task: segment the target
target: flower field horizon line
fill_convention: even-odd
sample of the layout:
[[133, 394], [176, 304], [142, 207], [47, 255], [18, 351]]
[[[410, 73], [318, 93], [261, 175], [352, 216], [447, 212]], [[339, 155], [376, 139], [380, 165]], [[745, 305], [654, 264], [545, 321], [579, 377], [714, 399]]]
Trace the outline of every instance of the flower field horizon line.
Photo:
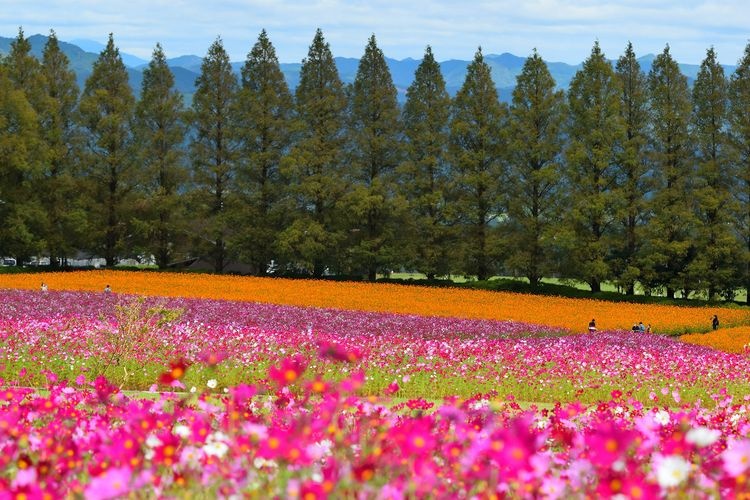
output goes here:
[[718, 314], [726, 326], [750, 325], [750, 311], [723, 307], [693, 307], [613, 302], [599, 300], [535, 295], [512, 292], [442, 288], [408, 285], [262, 277], [130, 271], [98, 270], [69, 272], [12, 274], [0, 275], [0, 288], [39, 290], [42, 281], [51, 290], [86, 291], [102, 291], [107, 284], [117, 293], [151, 296], [176, 297], [254, 302], [310, 307], [489, 320], [507, 320], [563, 328], [573, 332], [583, 332], [593, 317], [600, 329], [623, 330], [640, 321], [651, 325], [654, 332], [676, 334], [708, 330], [712, 314]]

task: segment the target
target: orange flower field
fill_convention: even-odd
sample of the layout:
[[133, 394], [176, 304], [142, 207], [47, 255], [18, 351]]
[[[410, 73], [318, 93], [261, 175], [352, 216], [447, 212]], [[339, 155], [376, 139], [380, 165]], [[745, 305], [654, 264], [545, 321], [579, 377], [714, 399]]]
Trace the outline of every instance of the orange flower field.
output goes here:
[[723, 351], [733, 353], [741, 353], [745, 352], [744, 346], [750, 344], [750, 326], [740, 326], [742, 327], [724, 328], [704, 334], [698, 333], [685, 335], [679, 338], [684, 342], [711, 347]]
[[586, 299], [577, 299], [451, 288], [438, 288], [383, 284], [188, 274], [121, 271], [83, 271], [77, 272], [0, 275], [0, 288], [38, 289], [43, 281], [52, 290], [102, 290], [108, 283], [116, 293], [160, 296], [207, 298], [317, 307], [476, 319], [510, 320], [564, 328], [574, 332], [585, 332], [590, 318], [595, 318], [599, 329], [628, 329], [639, 320], [651, 325], [654, 333], [670, 333], [699, 332], [709, 330], [711, 317], [717, 313], [724, 327], [750, 325], [750, 312], [744, 309], [713, 307], [684, 307], [648, 304], [618, 303]]

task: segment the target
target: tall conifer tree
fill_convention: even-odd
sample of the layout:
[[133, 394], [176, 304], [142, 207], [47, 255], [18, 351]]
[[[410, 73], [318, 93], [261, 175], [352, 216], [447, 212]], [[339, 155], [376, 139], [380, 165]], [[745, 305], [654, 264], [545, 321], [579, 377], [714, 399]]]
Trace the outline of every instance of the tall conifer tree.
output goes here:
[[733, 200], [731, 190], [734, 178], [730, 156], [727, 115], [727, 81], [722, 67], [717, 60], [714, 48], [709, 48], [703, 61], [693, 88], [692, 142], [697, 156], [696, 184], [694, 194], [698, 214], [697, 239], [699, 250], [694, 261], [690, 264], [690, 272], [708, 292], [709, 299], [713, 299], [717, 293], [733, 295], [735, 271], [739, 252], [738, 243], [732, 230]]
[[42, 169], [42, 143], [40, 139], [37, 115], [22, 90], [17, 89], [7, 74], [7, 69], [0, 64], [0, 222], [0, 255], [16, 257], [19, 265], [28, 257], [40, 250], [39, 229], [35, 222], [40, 210], [33, 194]]
[[32, 255], [37, 255], [45, 249], [44, 238], [47, 225], [48, 214], [43, 205], [41, 185], [43, 181], [43, 168], [46, 163], [46, 143], [38, 140], [42, 132], [40, 127], [45, 105], [43, 90], [44, 79], [39, 61], [31, 54], [31, 44], [20, 27], [17, 36], [11, 43], [9, 53], [3, 61], [7, 70], [7, 75], [13, 87], [24, 94], [26, 100], [32, 107], [38, 125], [25, 140], [35, 136], [34, 147], [28, 150], [29, 167], [23, 171], [23, 181], [13, 190], [24, 194], [15, 200], [15, 222], [18, 226], [19, 232], [17, 243], [24, 241], [23, 245], [16, 245], [16, 262], [22, 262]]
[[85, 219], [83, 208], [80, 204], [74, 171], [76, 159], [81, 151], [75, 125], [75, 113], [79, 91], [74, 73], [67, 57], [60, 48], [55, 33], [51, 32], [44, 49], [41, 71], [44, 77], [42, 81], [46, 101], [41, 118], [42, 135], [47, 147], [48, 158], [44, 184], [42, 188], [43, 195], [42, 199], [47, 213], [48, 226], [45, 232], [45, 239], [50, 258], [50, 263], [53, 267], [62, 264], [67, 256], [72, 254], [77, 244], [81, 242], [81, 228], [78, 221]]
[[647, 81], [634, 52], [632, 43], [628, 43], [625, 52], [617, 61], [616, 72], [621, 84], [620, 109], [625, 129], [625, 136], [620, 153], [621, 182], [616, 196], [621, 202], [617, 216], [620, 227], [618, 231], [620, 244], [615, 246], [614, 272], [618, 283], [622, 286], [627, 294], [631, 295], [635, 294], [635, 284], [641, 274], [639, 258], [639, 253], [643, 243], [643, 229], [648, 217], [646, 195], [651, 189], [648, 156], [648, 130], [649, 122]]
[[426, 274], [428, 278], [446, 274], [451, 270], [450, 235], [447, 209], [449, 202], [449, 168], [447, 160], [447, 147], [449, 128], [450, 100], [440, 68], [428, 45], [422, 61], [416, 71], [414, 81], [407, 90], [406, 101], [403, 112], [403, 121], [406, 139], [406, 158], [400, 167], [401, 185], [410, 205], [414, 252], [414, 268]]
[[195, 228], [196, 236], [200, 238], [197, 249], [208, 252], [216, 273], [223, 272], [230, 259], [227, 243], [230, 235], [230, 215], [237, 201], [232, 195], [234, 188], [238, 147], [235, 119], [238, 86], [236, 77], [232, 71], [229, 58], [221, 39], [217, 38], [210, 47], [201, 65], [201, 72], [196, 81], [196, 90], [192, 105], [192, 115], [195, 132], [190, 146], [194, 178], [196, 203], [195, 214], [198, 218]]
[[453, 182], [452, 189], [455, 193], [455, 209], [464, 245], [461, 267], [464, 272], [476, 276], [480, 280], [487, 280], [496, 269], [498, 235], [492, 226], [502, 213], [502, 184], [506, 178], [502, 161], [505, 147], [503, 125], [507, 118], [507, 110], [499, 102], [496, 88], [480, 47], [468, 67], [465, 80], [453, 102], [450, 127], [450, 155], [453, 168]]
[[564, 93], [555, 89], [555, 82], [545, 62], [536, 51], [526, 60], [517, 80], [510, 108], [510, 119], [509, 174], [507, 200], [509, 218], [506, 225], [509, 251], [506, 265], [520, 272], [529, 279], [531, 286], [535, 288], [543, 276], [549, 276], [556, 270], [553, 258], [555, 232], [561, 221], [561, 175], [565, 110]]
[[280, 174], [280, 164], [284, 155], [288, 153], [291, 138], [292, 98], [282, 72], [273, 46], [264, 29], [248, 55], [242, 70], [242, 87], [239, 93], [237, 123], [241, 152], [237, 169], [237, 183], [242, 208], [236, 212], [242, 216], [236, 227], [242, 227], [234, 238], [238, 247], [237, 251], [243, 261], [250, 263], [255, 274], [265, 274], [270, 262], [274, 257], [278, 235], [282, 228], [283, 214], [281, 205], [282, 185]]
[[157, 44], [148, 67], [144, 70], [141, 91], [141, 97], [136, 109], [135, 131], [139, 146], [137, 156], [141, 167], [140, 175], [144, 198], [142, 209], [138, 216], [138, 230], [144, 237], [143, 244], [145, 251], [155, 256], [156, 263], [161, 269], [168, 265], [179, 252], [185, 239], [185, 210], [180, 196], [187, 179], [187, 173], [183, 159], [182, 145], [186, 132], [185, 115], [182, 96], [174, 87], [174, 76], [168, 65], [161, 45]]
[[649, 207], [653, 215], [647, 226], [642, 275], [647, 288], [665, 287], [669, 297], [673, 299], [677, 290], [689, 291], [692, 286], [688, 273], [688, 267], [695, 255], [697, 248], [694, 243], [697, 223], [691, 193], [694, 176], [691, 159], [692, 151], [688, 133], [691, 109], [691, 100], [686, 77], [680, 73], [679, 66], [672, 57], [667, 46], [662, 53], [655, 58], [648, 79], [652, 123], [650, 134], [652, 141], [650, 158], [657, 186]]
[[19, 28], [17, 37], [10, 43], [10, 50], [4, 61], [8, 69], [8, 76], [15, 87], [23, 91], [26, 95], [27, 99], [39, 116], [45, 104], [45, 99], [43, 90], [44, 80], [44, 76], [41, 70], [41, 62], [31, 54], [31, 42], [25, 36], [22, 28]]
[[402, 206], [396, 196], [395, 169], [401, 160], [399, 111], [396, 90], [383, 54], [372, 34], [360, 60], [356, 76], [351, 88], [349, 140], [351, 156], [350, 170], [348, 176], [352, 188], [345, 201], [352, 237], [350, 252], [353, 268], [366, 273], [369, 280], [374, 282], [378, 270], [387, 269], [397, 261], [396, 256], [399, 250], [397, 217], [402, 213]]
[[589, 56], [571, 81], [568, 97], [570, 111], [569, 142], [567, 153], [567, 180], [570, 184], [568, 222], [574, 238], [570, 250], [570, 271], [574, 276], [587, 282], [593, 292], [599, 292], [603, 281], [612, 278], [613, 233], [619, 201], [615, 195], [618, 184], [618, 162], [617, 151], [622, 145], [625, 131], [620, 106], [620, 82], [596, 41]]
[[132, 121], [135, 103], [135, 99], [128, 81], [128, 74], [111, 33], [106, 47], [100, 54], [86, 83], [79, 106], [79, 123], [83, 127], [86, 138], [86, 151], [85, 164], [91, 191], [89, 202], [91, 249], [105, 258], [107, 266], [113, 266], [128, 248], [130, 204], [128, 198], [134, 186], [134, 166], [132, 144]]
[[736, 179], [733, 189], [735, 201], [735, 229], [743, 248], [742, 261], [740, 265], [739, 274], [747, 294], [747, 300], [750, 304], [750, 115], [748, 111], [750, 107], [750, 43], [748, 43], [734, 73], [731, 77], [728, 90], [729, 107], [728, 116], [730, 135]]
[[289, 184], [288, 192], [292, 201], [292, 222], [279, 236], [279, 246], [283, 255], [298, 267], [310, 270], [315, 277], [321, 276], [326, 268], [336, 269], [338, 265], [337, 250], [343, 241], [338, 204], [345, 192], [345, 183], [343, 179], [346, 110], [347, 100], [329, 45], [324, 39], [322, 31], [318, 29], [310, 46], [307, 57], [303, 60], [295, 99], [297, 122], [295, 142], [289, 154], [282, 162], [282, 174]]

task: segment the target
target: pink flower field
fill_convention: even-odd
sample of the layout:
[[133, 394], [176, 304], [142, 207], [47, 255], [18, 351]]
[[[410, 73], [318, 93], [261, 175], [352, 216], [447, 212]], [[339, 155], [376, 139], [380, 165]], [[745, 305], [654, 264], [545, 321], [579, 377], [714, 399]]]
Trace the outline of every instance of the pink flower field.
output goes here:
[[399, 315], [210, 300], [142, 298], [98, 293], [0, 290], [0, 491], [0, 498], [119, 497], [135, 493], [161, 497], [183, 496], [325, 498], [570, 498], [739, 497], [750, 493], [750, 411], [749, 359], [661, 336], [623, 331], [573, 335], [557, 329], [520, 323]]

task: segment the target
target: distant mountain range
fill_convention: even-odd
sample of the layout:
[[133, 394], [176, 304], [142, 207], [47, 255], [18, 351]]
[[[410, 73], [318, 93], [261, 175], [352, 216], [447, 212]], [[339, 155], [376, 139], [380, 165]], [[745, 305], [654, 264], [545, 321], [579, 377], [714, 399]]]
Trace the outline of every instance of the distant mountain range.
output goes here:
[[[520, 73], [526, 58], [507, 53], [485, 55], [485, 60], [491, 69], [493, 78], [502, 101], [509, 101], [516, 82], [516, 76]], [[105, 46], [95, 41], [78, 39], [70, 42], [59, 41], [60, 47], [70, 60], [72, 68], [76, 73], [79, 86], [83, 88], [86, 79], [91, 73], [93, 63]], [[184, 55], [167, 60], [174, 74], [176, 88], [190, 100], [194, 91], [195, 81], [199, 74], [202, 58], [195, 55]], [[420, 60], [409, 58], [401, 60], [386, 58], [400, 101], [405, 101], [406, 90], [412, 82]], [[469, 60], [447, 60], [439, 63], [450, 95], [456, 94], [464, 81]], [[123, 61], [127, 68], [131, 85], [137, 94], [140, 90], [143, 70], [148, 65], [148, 61], [133, 55], [121, 52]], [[581, 68], [581, 64], [573, 65], [560, 62], [547, 62], [548, 67], [559, 88], [566, 90], [575, 73]], [[355, 58], [336, 57], [335, 61], [342, 81], [350, 84], [355, 78], [359, 60]], [[295, 89], [299, 81], [301, 63], [280, 63], [280, 67], [291, 89]], [[33, 54], [41, 59], [42, 52], [48, 38], [42, 34], [29, 37]], [[689, 64], [680, 64], [681, 70], [692, 83], [699, 71], [699, 65]], [[644, 72], [648, 72], [655, 57], [652, 53], [638, 58]], [[0, 37], [0, 55], [8, 54], [13, 38]], [[244, 61], [232, 62], [233, 69], [239, 74]], [[724, 65], [725, 70], [728, 76], [735, 70], [735, 66]]]

